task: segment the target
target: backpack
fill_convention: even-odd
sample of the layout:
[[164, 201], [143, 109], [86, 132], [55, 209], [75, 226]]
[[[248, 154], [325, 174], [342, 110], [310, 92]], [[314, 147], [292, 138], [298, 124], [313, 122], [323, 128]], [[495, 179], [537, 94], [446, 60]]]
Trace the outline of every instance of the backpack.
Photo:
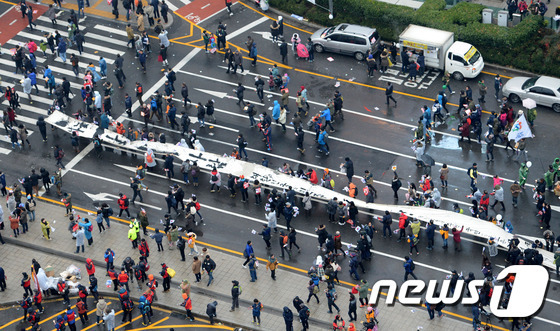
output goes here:
[[58, 152], [58, 158], [63, 158], [64, 156], [65, 155], [63, 150], [61, 149], [59, 149]]
[[129, 202], [128, 198], [125, 198], [124, 201], [124, 206], [127, 207], [129, 206]]
[[410, 268], [412, 272], [415, 268], [415, 265], [413, 261], [414, 260], [410, 260]]
[[217, 175], [213, 174], [212, 175], [211, 180], [214, 182], [218, 180], [218, 179]]
[[282, 241], [284, 245], [288, 243], [288, 236], [286, 235], [283, 236], [283, 241]]
[[319, 287], [316, 285], [314, 285], [313, 290], [313, 294], [315, 294], [319, 293]]
[[197, 210], [195, 206], [191, 206], [189, 210], [189, 211], [191, 215], [195, 215]]
[[87, 229], [87, 231], [92, 232], [93, 230], [93, 225], [90, 225]]

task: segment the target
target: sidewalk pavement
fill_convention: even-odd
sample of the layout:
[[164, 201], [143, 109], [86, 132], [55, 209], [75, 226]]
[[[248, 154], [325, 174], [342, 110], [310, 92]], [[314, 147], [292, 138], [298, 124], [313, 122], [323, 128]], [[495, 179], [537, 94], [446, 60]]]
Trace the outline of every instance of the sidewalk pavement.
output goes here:
[[[112, 14], [113, 7], [108, 4], [107, 0], [90, 0], [90, 7], [85, 7], [84, 10], [86, 17], [89, 15], [93, 15], [107, 19], [111, 19], [115, 21], [126, 22], [131, 23], [132, 27], [136, 28], [137, 17], [134, 11], [130, 16], [130, 20], [126, 21], [126, 12], [122, 5], [122, 1], [119, 1], [118, 9], [119, 11], [119, 19], [114, 19], [115, 15]], [[78, 10], [77, 1], [73, 0], [74, 1], [62, 1], [62, 9], [68, 10], [74, 10], [77, 14]], [[175, 16], [170, 8], [168, 15], [168, 23], [165, 23], [162, 18], [161, 20], [164, 29], [168, 29], [174, 23]], [[145, 30], [149, 32], [151, 28], [149, 25], [147, 17], [144, 17]], [[52, 0], [42, 0], [41, 3], [47, 6], [55, 2]], [[142, 0], [145, 7], [148, 3], [147, 0]]]
[[[258, 280], [251, 285], [248, 269], [242, 268], [243, 258], [241, 253], [199, 242], [197, 246], [200, 251], [203, 246], [208, 248], [208, 253], [217, 265], [214, 275], [214, 282], [207, 288], [207, 276], [203, 276], [201, 283], [194, 283], [195, 278], [191, 270], [192, 257], [187, 255], [187, 262], [181, 262], [178, 250], [168, 248], [167, 240], [164, 239], [165, 252], [157, 252], [155, 241], [146, 237], [150, 247], [150, 273], [159, 278], [160, 286], [158, 290], [159, 304], [169, 309], [182, 309], [179, 305], [182, 301], [179, 285], [182, 279], [187, 279], [191, 284], [191, 295], [194, 315], [205, 316], [206, 305], [214, 300], [218, 301], [217, 320], [252, 330], [280, 330], [284, 328], [282, 313], [283, 307], [287, 306], [295, 312], [291, 301], [296, 295], [306, 301], [308, 292], [306, 288], [309, 278], [302, 270], [280, 264], [276, 274], [277, 281], [272, 280], [265, 268], [264, 255], [260, 252], [255, 252], [262, 264], [257, 272]], [[21, 272], [28, 271], [33, 257], [44, 267], [52, 265], [56, 276], [72, 263], [82, 269], [82, 275], [87, 275], [85, 268], [85, 259], [89, 257], [94, 260], [100, 291], [113, 291], [103, 286], [108, 278], [105, 274], [104, 251], [110, 247], [115, 253], [115, 271], [127, 256], [132, 257], [137, 263], [139, 255], [127, 238], [128, 221], [111, 221], [111, 228], [102, 233], [98, 232], [94, 217], [82, 208], [76, 208], [76, 213], [93, 221], [93, 246], [86, 246], [85, 253], [75, 254], [75, 243], [67, 229], [69, 223], [62, 205], [46, 202], [41, 198], [37, 201], [36, 221], [29, 223], [29, 232], [13, 239], [9, 225], [4, 233], [4, 239], [7, 244], [0, 247], [3, 258], [1, 263], [6, 272], [8, 289], [0, 294], [3, 303], [20, 300], [22, 292], [20, 286]], [[472, 326], [464, 321], [446, 317], [429, 320], [425, 308], [403, 306], [398, 303], [392, 306], [386, 306], [383, 298], [379, 305], [379, 327], [384, 330], [416, 330], [421, 327], [426, 330], [471, 330]], [[312, 300], [308, 305], [311, 311], [310, 322], [311, 330], [330, 330], [335, 314], [327, 314], [326, 296], [321, 291], [319, 304]], [[172, 282], [171, 291], [163, 294], [161, 286], [160, 265], [163, 261], [177, 272]], [[341, 310], [341, 314], [347, 322], [348, 294], [351, 284], [337, 286], [338, 297], [337, 304]], [[252, 314], [249, 308], [254, 298], [258, 298], [264, 305], [261, 328], [252, 324]], [[230, 313], [232, 280], [238, 280], [243, 290], [240, 300], [240, 309]], [[55, 230], [52, 234], [53, 241], [43, 240], [39, 222], [42, 217], [46, 218]], [[130, 288], [132, 297], [137, 298], [142, 294], [134, 283]], [[365, 320], [365, 312], [364, 308], [358, 308], [358, 322]], [[294, 320], [294, 328], [299, 330], [300, 326], [297, 316]], [[151, 218], [150, 222], [153, 226], [159, 222]], [[154, 233], [153, 229], [149, 228], [149, 234]], [[87, 284], [87, 279], [82, 278], [82, 282]], [[321, 290], [327, 287], [322, 283]], [[370, 278], [370, 283], [376, 281]], [[344, 272], [346, 267], [343, 261]]]

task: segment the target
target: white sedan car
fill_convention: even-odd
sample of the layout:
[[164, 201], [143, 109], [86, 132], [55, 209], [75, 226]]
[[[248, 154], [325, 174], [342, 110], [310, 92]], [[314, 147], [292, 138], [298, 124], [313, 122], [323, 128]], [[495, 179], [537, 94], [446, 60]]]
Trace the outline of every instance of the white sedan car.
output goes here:
[[550, 107], [556, 112], [560, 112], [560, 79], [546, 76], [539, 76], [537, 77], [515, 77], [507, 81], [503, 86], [502, 91], [504, 96], [508, 97], [511, 101], [515, 103], [528, 98], [532, 99], [539, 105]]

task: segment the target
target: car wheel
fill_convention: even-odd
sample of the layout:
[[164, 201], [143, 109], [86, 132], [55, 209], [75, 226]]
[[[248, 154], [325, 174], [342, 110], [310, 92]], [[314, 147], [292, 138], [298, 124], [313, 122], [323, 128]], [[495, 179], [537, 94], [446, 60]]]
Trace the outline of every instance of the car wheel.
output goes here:
[[554, 112], [560, 113], [560, 104], [556, 103], [552, 105], [552, 110], [553, 108]]
[[463, 74], [459, 72], [454, 72], [453, 75], [453, 77], [455, 80], [462, 81], [464, 78]]
[[520, 101], [520, 97], [517, 95], [512, 93], [512, 94], [509, 95], [509, 97], [510, 101], [514, 103], [518, 103]]
[[315, 44], [314, 47], [315, 52], [320, 53], [324, 52], [324, 47], [320, 44]]
[[360, 52], [356, 52], [355, 54], [354, 52], [354, 58], [359, 61], [363, 61], [365, 57], [365, 55], [364, 54]]

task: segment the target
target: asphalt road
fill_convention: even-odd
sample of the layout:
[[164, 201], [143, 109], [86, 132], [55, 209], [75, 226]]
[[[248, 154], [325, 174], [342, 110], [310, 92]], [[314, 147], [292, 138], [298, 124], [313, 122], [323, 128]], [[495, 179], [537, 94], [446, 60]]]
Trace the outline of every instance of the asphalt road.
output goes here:
[[[197, 53], [177, 74], [177, 93], [181, 82], [188, 83], [190, 100], [204, 104], [208, 99], [215, 99], [217, 124], [200, 129], [196, 123], [192, 124], [206, 150], [220, 154], [232, 152], [238, 132], [242, 132], [248, 141], [249, 161], [259, 163], [264, 156], [270, 159], [270, 168], [278, 168], [286, 161], [294, 168], [313, 167], [320, 177], [323, 168], [330, 168], [335, 174], [336, 190], [344, 196], [345, 176], [339, 174], [339, 166], [346, 156], [353, 159], [357, 177], [367, 168], [374, 176], [379, 197], [375, 202], [394, 203], [389, 185], [392, 177], [391, 165], [397, 165], [402, 182], [418, 182], [422, 172], [415, 166], [411, 143], [421, 105], [430, 105], [441, 87], [441, 72], [430, 71], [418, 84], [405, 83], [406, 78], [393, 72], [367, 79], [364, 64], [352, 58], [334, 54], [316, 54], [314, 63], [298, 60], [290, 53], [287, 66], [279, 71], [292, 77], [289, 86], [291, 97], [303, 85], [308, 88], [312, 114], [320, 111], [336, 89], [335, 78], [340, 80], [340, 90], [344, 98], [345, 120], [334, 123], [337, 132], [330, 134], [331, 155], [327, 157], [315, 151], [312, 133], [305, 135], [306, 154], [302, 156], [296, 149], [295, 137], [291, 125], [285, 134], [277, 126], [272, 129], [273, 153], [267, 153], [258, 130], [249, 128], [249, 120], [236, 103], [232, 89], [240, 82], [246, 87], [245, 100], [258, 101], [253, 88], [256, 73], [267, 77], [272, 62], [281, 60], [278, 47], [265, 37], [271, 22], [252, 10], [236, 4], [236, 14], [231, 17], [222, 12], [201, 23], [202, 28], [215, 32], [219, 20], [227, 24], [228, 34], [238, 34], [227, 40], [243, 49], [249, 34], [257, 41], [260, 62], [253, 68], [248, 59], [243, 60], [246, 74], [226, 74], [222, 54]], [[437, 128], [433, 142], [425, 152], [437, 161], [452, 166], [448, 188], [442, 192], [445, 200], [441, 208], [451, 209], [452, 202], [458, 202], [467, 213], [470, 202], [465, 196], [470, 192], [466, 169], [475, 161], [483, 175], [478, 182], [481, 189], [492, 190], [491, 175], [497, 174], [506, 180], [505, 191], [516, 178], [519, 165], [498, 146], [495, 150], [496, 162], [485, 163], [485, 146], [475, 143], [459, 142], [457, 136], [457, 119], [452, 117], [447, 124]], [[242, 250], [246, 240], [253, 240], [257, 255], [265, 255], [265, 243], [257, 236], [250, 233], [252, 229], [259, 229], [264, 221], [264, 208], [254, 205], [252, 195], [248, 204], [241, 203], [239, 198], [230, 199], [227, 190], [211, 195], [204, 175], [199, 188], [182, 186], [187, 195], [194, 193], [202, 204], [205, 224], [192, 229], [205, 241], [238, 251]], [[129, 156], [105, 152], [101, 161], [91, 153], [85, 156], [64, 177], [64, 190], [72, 193], [75, 205], [93, 208], [95, 202], [83, 193], [132, 194], [128, 184], [133, 172], [120, 166], [133, 167], [142, 162]], [[86, 41], [118, 51], [125, 57], [126, 87], [122, 90], [115, 88], [113, 111], [116, 117], [123, 113], [124, 93], [133, 94], [134, 82], [141, 81], [146, 92], [162, 77], [161, 67], [154, 54], [150, 55], [148, 73], [142, 75], [131, 50], [123, 48], [127, 38], [114, 31], [124, 31], [124, 25], [90, 17], [84, 22]], [[18, 116], [28, 118], [26, 126], [34, 131], [30, 136], [32, 149], [11, 152], [0, 159], [0, 166], [10, 182], [29, 173], [31, 168], [46, 167], [54, 172], [53, 145], [60, 144], [66, 151], [66, 163], [74, 156], [68, 134], [48, 130], [48, 142], [43, 144], [34, 121], [48, 106], [37, 99], [32, 108], [22, 109]], [[440, 249], [441, 241], [437, 238], [435, 251], [427, 252], [422, 238], [416, 273], [422, 279], [443, 279], [453, 269], [481, 277], [481, 239], [466, 237], [461, 254]], [[366, 263], [366, 277], [371, 283], [380, 279], [403, 279], [402, 257], [407, 255], [408, 244], [376, 235], [373, 240], [376, 253], [371, 263]], [[557, 114], [550, 109], [539, 108], [534, 138], [528, 142], [529, 159], [534, 163], [529, 176], [529, 183], [540, 177], [555, 157], [550, 147], [553, 142]], [[318, 224], [328, 223], [324, 205], [315, 203], [312, 217], [298, 216], [292, 223], [298, 231], [302, 253], [293, 257], [289, 265], [307, 270], [318, 253], [314, 230]], [[511, 220], [517, 233], [540, 238], [543, 234], [536, 219], [531, 189], [527, 187], [516, 210], [510, 205], [510, 195], [506, 192], [506, 211], [502, 213], [505, 220]], [[151, 188], [143, 197], [151, 224], [157, 224], [166, 211], [163, 195], [172, 183], [164, 179], [160, 160], [157, 175], [149, 175], [145, 183]], [[560, 324], [556, 311], [560, 302], [557, 280], [552, 276], [545, 305], [534, 322], [537, 330], [552, 330]], [[515, 76], [511, 71], [487, 69], [479, 78], [484, 78], [489, 86], [489, 93], [483, 109], [487, 111], [498, 110], [497, 103], [493, 97], [493, 76], [497, 73], [505, 77]], [[170, 65], [174, 65], [193, 50], [191, 46], [176, 43], [169, 49]], [[157, 133], [165, 132], [168, 143], [180, 140], [178, 132], [171, 131], [166, 123], [156, 121], [149, 128]], [[340, 230], [344, 241], [355, 243], [357, 236], [350, 227], [327, 224], [329, 234]], [[394, 82], [398, 107], [385, 106], [384, 87], [389, 79]], [[190, 29], [189, 23], [176, 18], [176, 23], [170, 30], [170, 39], [181, 37]], [[265, 104], [256, 106], [258, 112], [268, 111], [280, 94], [265, 92]], [[453, 90], [458, 91], [469, 84], [475, 91], [473, 96], [478, 97], [475, 80], [451, 83]], [[180, 40], [201, 46], [200, 31], [195, 26], [194, 35]], [[93, 47], [87, 51], [93, 56], [103, 55], [113, 60], [116, 56], [100, 48]], [[0, 69], [13, 73], [10, 56], [3, 54]], [[126, 120], [125, 125], [142, 126], [142, 120], [137, 110], [131, 120]], [[74, 113], [81, 105], [80, 97], [75, 97], [66, 113]], [[50, 54], [47, 62], [53, 67], [71, 70], [70, 65], [53, 62]], [[8, 77], [2, 73], [3, 86], [17, 82], [21, 77]], [[307, 33], [285, 26], [284, 36], [288, 36], [297, 31], [306, 40]], [[342, 260], [341, 279], [349, 281], [347, 264]], [[457, 307], [453, 311], [470, 317], [470, 308]], [[21, 42], [28, 40], [27, 30], [13, 39]], [[498, 266], [504, 265], [502, 253], [492, 261]], [[557, 200], [547, 192], [547, 199], [557, 208]], [[190, 106], [186, 111], [195, 119], [197, 110]], [[449, 103], [458, 103], [457, 93], [449, 96]], [[553, 212], [552, 229], [558, 231], [555, 220], [559, 214]], [[24, 95], [19, 87], [22, 104], [30, 106]], [[365, 222], [371, 218], [362, 212], [359, 220]], [[273, 238], [273, 252], [278, 252], [278, 241]], [[177, 164], [175, 180], [180, 183], [179, 168]], [[66, 75], [73, 82], [80, 84], [80, 79]], [[138, 205], [130, 207], [134, 215], [139, 209]], [[296, 25], [301, 29], [313, 32], [312, 28]], [[434, 166], [432, 172], [436, 178], [439, 167]], [[292, 98], [289, 109], [297, 109]], [[1, 142], [3, 148], [10, 149], [9, 143]], [[98, 62], [85, 57], [82, 62]], [[109, 80], [116, 84], [114, 76], [110, 73]], [[43, 88], [40, 97], [48, 98]], [[116, 210], [116, 198], [110, 202]], [[42, 26], [49, 27], [51, 23], [41, 22]], [[95, 35], [102, 36], [106, 39], [94, 39]], [[405, 198], [402, 190], [399, 203]], [[157, 40], [152, 40], [152, 47], [157, 45]], [[489, 116], [484, 113], [483, 124]], [[452, 113], [456, 106], [449, 106]]]

